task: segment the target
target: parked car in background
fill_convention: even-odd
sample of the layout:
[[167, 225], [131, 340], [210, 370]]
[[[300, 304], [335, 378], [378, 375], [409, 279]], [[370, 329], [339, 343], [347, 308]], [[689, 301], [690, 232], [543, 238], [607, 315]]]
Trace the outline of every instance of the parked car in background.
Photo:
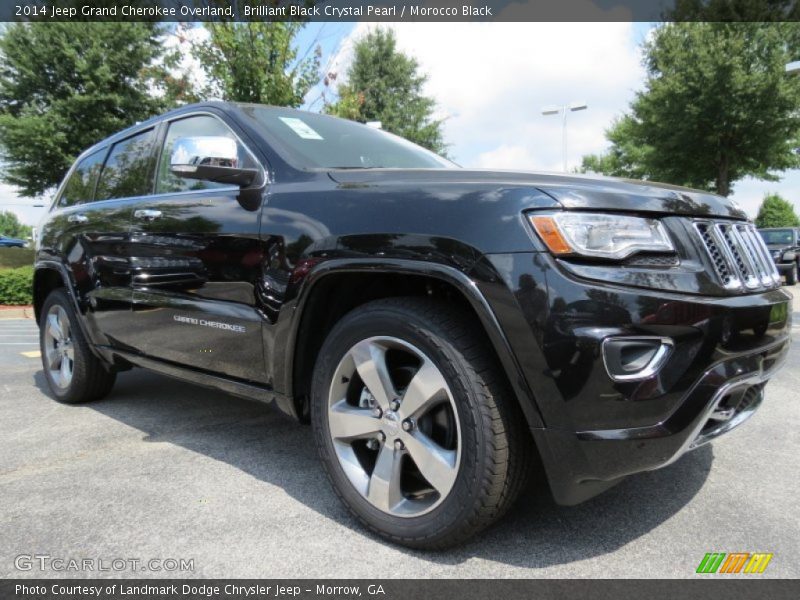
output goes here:
[[26, 244], [25, 240], [18, 239], [0, 235], [0, 247], [14, 247], [25, 248]]
[[[96, 400], [111, 392], [117, 372], [137, 366], [269, 403], [312, 426], [322, 463], [338, 496], [368, 528], [396, 542], [419, 548], [439, 548], [461, 542], [501, 517], [524, 490], [531, 467], [542, 464], [555, 500], [565, 505], [582, 502], [632, 474], [662, 467], [746, 421], [762, 403], [765, 385], [786, 359], [791, 338], [791, 298], [748, 216], [724, 197], [678, 187], [571, 175], [467, 170], [387, 132], [328, 116], [259, 105], [211, 103], [181, 108], [121, 132], [85, 151], [66, 175], [38, 234], [33, 292], [45, 378], [54, 397], [66, 403]], [[721, 449], [760, 457], [762, 448]]]
[[780, 274], [785, 276], [787, 285], [795, 285], [798, 280], [798, 271], [800, 267], [800, 228], [764, 228], [759, 231], [767, 246]]

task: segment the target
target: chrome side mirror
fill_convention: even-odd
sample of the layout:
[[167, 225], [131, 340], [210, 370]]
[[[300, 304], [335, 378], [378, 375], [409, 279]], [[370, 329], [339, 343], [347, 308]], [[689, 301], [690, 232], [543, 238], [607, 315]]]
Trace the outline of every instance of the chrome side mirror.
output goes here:
[[233, 139], [222, 136], [197, 136], [178, 138], [174, 143], [170, 160], [170, 170], [174, 175], [185, 178], [212, 181], [222, 183], [228, 183], [245, 187], [251, 184], [255, 179], [258, 173], [256, 169], [244, 169], [239, 167], [237, 142]]

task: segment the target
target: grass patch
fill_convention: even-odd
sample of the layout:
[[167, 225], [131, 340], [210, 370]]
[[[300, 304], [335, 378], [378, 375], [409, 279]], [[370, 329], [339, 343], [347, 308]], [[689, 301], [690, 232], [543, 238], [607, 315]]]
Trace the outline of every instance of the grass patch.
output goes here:
[[0, 250], [0, 269], [12, 269], [20, 267], [33, 265], [34, 259], [34, 250], [30, 248], [2, 247]]

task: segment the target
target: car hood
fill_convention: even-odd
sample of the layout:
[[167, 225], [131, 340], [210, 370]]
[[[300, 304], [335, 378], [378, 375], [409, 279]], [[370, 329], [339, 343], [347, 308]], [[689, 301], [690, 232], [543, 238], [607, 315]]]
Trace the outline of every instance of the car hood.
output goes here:
[[485, 170], [449, 169], [339, 169], [330, 171], [329, 175], [334, 181], [346, 185], [366, 185], [419, 186], [452, 184], [461, 187], [468, 185], [497, 187], [516, 186], [534, 187], [548, 194], [566, 209], [585, 210], [610, 210], [677, 214], [700, 217], [722, 217], [746, 220], [748, 215], [734, 202], [721, 196], [677, 186], [605, 177], [546, 173]]

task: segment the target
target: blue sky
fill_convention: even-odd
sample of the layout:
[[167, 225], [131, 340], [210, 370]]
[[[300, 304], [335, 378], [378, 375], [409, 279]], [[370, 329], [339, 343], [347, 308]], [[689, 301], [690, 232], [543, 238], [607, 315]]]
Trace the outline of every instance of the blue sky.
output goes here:
[[[406, 23], [390, 25], [396, 32], [400, 49], [416, 58], [428, 78], [426, 92], [437, 100], [437, 115], [445, 120], [445, 138], [450, 144], [449, 155], [464, 167], [553, 171], [561, 170], [561, 126], [559, 117], [541, 115], [541, 107], [578, 101], [588, 103], [588, 110], [570, 114], [568, 125], [568, 168], [577, 167], [583, 154], [601, 152], [607, 148], [604, 132], [614, 117], [623, 113], [644, 79], [639, 47], [653, 25], [649, 23], [608, 23]], [[350, 61], [352, 42], [375, 25], [366, 23], [311, 23], [298, 35], [298, 47], [305, 50], [317, 45], [322, 49], [321, 70], [344, 74]], [[778, 192], [797, 204], [800, 200], [800, 170], [783, 174], [781, 182], [746, 180], [735, 183], [733, 198], [753, 217], [766, 192]], [[0, 210], [14, 210], [26, 223], [35, 224], [45, 209], [30, 207], [35, 201], [17, 198], [9, 187], [0, 185]], [[308, 93], [304, 109], [322, 110], [324, 88], [320, 83]]]

